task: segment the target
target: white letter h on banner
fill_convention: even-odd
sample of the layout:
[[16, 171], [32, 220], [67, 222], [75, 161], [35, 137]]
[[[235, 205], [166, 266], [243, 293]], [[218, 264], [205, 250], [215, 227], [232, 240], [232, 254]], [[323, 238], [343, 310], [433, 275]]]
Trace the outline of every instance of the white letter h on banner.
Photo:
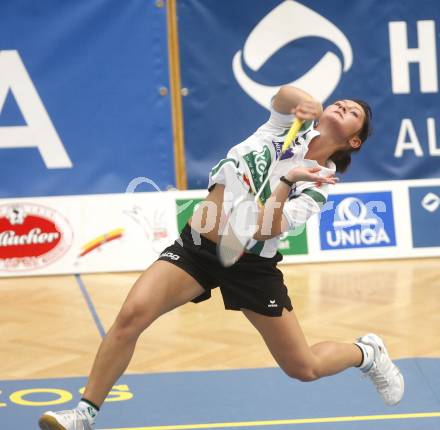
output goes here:
[[435, 22], [431, 20], [425, 20], [421, 21], [417, 21], [417, 28], [418, 48], [408, 48], [407, 27], [406, 21], [389, 22], [389, 33], [391, 68], [392, 90], [394, 94], [406, 94], [410, 93], [410, 84], [409, 63], [419, 63], [420, 77], [420, 89], [422, 93], [434, 93], [438, 91], [437, 59]]

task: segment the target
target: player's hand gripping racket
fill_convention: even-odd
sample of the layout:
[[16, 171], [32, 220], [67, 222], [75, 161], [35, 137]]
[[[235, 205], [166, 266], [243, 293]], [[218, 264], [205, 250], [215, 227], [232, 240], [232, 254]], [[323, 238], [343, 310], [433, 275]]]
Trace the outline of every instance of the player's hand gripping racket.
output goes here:
[[265, 179], [255, 196], [250, 192], [238, 198], [233, 202], [231, 210], [226, 217], [217, 247], [217, 254], [223, 266], [228, 267], [232, 266], [241, 256], [253, 237], [258, 227], [257, 224], [258, 220], [259, 208], [262, 204], [260, 201], [260, 197], [273, 172], [281, 158], [282, 155], [289, 147], [299, 131], [304, 121], [295, 118], [295, 119], [285, 139], [278, 159], [273, 163]]

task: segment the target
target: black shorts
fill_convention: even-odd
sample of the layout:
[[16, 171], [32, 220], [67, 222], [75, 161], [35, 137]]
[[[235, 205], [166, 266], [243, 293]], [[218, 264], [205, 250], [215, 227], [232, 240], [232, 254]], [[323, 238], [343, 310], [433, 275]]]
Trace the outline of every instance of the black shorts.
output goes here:
[[232, 266], [228, 268], [223, 267], [219, 261], [217, 256], [215, 243], [207, 239], [195, 231], [187, 224], [184, 228], [179, 239], [161, 253], [158, 260], [167, 261], [179, 267], [196, 279], [206, 291], [192, 301], [196, 303], [209, 299], [213, 288], [220, 287], [224, 303], [226, 309], [233, 310], [248, 309], [267, 316], [280, 316], [284, 307], [290, 311], [293, 309], [286, 286], [284, 284], [282, 272], [276, 267], [278, 262], [282, 260], [282, 255], [278, 253], [273, 258], [266, 258], [250, 253], [246, 253]]

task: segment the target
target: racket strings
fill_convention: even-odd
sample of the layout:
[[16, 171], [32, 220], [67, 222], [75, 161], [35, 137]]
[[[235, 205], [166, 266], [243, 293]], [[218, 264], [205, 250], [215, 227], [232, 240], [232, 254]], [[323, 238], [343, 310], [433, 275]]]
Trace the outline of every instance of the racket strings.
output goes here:
[[219, 256], [224, 266], [227, 267], [231, 266], [240, 258], [243, 253], [245, 249], [242, 244], [238, 238], [235, 234], [232, 228], [228, 228], [228, 231], [222, 235], [221, 240], [221, 246], [218, 247]]

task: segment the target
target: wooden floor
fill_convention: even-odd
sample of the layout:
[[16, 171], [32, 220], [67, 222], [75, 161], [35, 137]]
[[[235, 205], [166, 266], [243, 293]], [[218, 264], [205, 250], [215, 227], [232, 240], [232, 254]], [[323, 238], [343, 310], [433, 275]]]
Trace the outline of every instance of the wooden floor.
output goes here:
[[[310, 343], [325, 340], [351, 341], [360, 335], [372, 330], [384, 336], [391, 354], [395, 358], [422, 356], [440, 357], [440, 259], [416, 259], [410, 260], [281, 266], [296, 312]], [[100, 335], [74, 276], [0, 279], [0, 379], [15, 379], [78, 376], [87, 375], [100, 340]], [[150, 372], [264, 367], [276, 365], [256, 332], [239, 312], [225, 311], [219, 294], [216, 290], [211, 301], [198, 305], [188, 304], [164, 316], [145, 332], [141, 339], [128, 372]], [[83, 275], [82, 279], [105, 329], [109, 328], [137, 273], [121, 274]]]

